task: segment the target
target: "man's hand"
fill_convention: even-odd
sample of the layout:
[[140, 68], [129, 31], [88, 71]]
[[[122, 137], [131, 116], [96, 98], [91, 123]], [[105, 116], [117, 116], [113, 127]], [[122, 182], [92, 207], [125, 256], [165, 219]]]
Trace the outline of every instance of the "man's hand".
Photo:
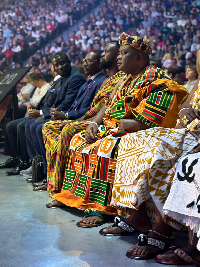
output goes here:
[[85, 138], [86, 142], [89, 143], [93, 143], [98, 139], [97, 134], [98, 128], [96, 124], [94, 123], [92, 123], [88, 125], [86, 129]]
[[28, 113], [30, 118], [36, 118], [40, 117], [40, 111], [38, 110], [33, 109], [29, 109]]
[[180, 123], [174, 128], [179, 129], [186, 128], [187, 126], [187, 124], [191, 123], [193, 120], [197, 118], [200, 119], [200, 112], [198, 110], [190, 108], [186, 109], [183, 109], [180, 113], [179, 115]]
[[190, 154], [194, 154], [200, 152], [200, 144], [198, 144], [190, 153]]
[[52, 119], [57, 120], [61, 120], [59, 119], [63, 120], [66, 119], [66, 118], [65, 114], [60, 111], [59, 109], [53, 108], [52, 108], [50, 113], [52, 118]]
[[182, 111], [181, 111], [179, 115], [180, 121], [186, 116], [186, 119], [189, 121], [186, 123], [191, 123], [193, 120], [197, 118], [200, 119], [200, 113], [199, 111], [195, 109], [189, 108], [190, 109], [185, 109]]
[[134, 119], [121, 119], [119, 123], [119, 130], [127, 130], [133, 132], [139, 131], [140, 130], [144, 130], [150, 128], [147, 125], [142, 122], [138, 121]]
[[29, 96], [28, 94], [21, 94], [22, 98], [26, 100], [30, 97]]

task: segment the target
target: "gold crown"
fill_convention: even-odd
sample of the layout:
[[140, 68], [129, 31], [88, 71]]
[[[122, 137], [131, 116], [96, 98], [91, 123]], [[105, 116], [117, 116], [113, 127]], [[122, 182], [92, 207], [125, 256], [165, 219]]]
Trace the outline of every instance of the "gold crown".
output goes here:
[[131, 36], [123, 32], [119, 37], [119, 43], [121, 46], [126, 45], [130, 45], [135, 48], [149, 55], [151, 54], [152, 50], [150, 46], [149, 41], [145, 38], [144, 38], [137, 36]]

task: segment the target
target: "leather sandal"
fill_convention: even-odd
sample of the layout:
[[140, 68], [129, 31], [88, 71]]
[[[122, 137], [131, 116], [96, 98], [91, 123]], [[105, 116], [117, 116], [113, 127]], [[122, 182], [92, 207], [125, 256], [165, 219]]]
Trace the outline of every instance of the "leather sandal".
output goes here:
[[163, 257], [166, 254], [162, 255], [162, 259], [159, 258], [158, 255], [155, 257], [156, 262], [161, 263], [159, 264], [172, 265], [189, 265], [200, 266], [200, 262], [198, 262], [195, 260], [190, 256], [184, 250], [180, 248], [175, 247], [167, 251], [166, 255], [168, 254], [172, 254], [176, 255], [176, 259], [169, 259], [167, 256], [165, 260]]
[[146, 254], [148, 255], [135, 256], [128, 252], [126, 254], [127, 257], [131, 259], [140, 260], [154, 259], [156, 255], [161, 254], [164, 252], [165, 252], [170, 248], [173, 246], [170, 246], [166, 243], [160, 240], [155, 238], [149, 237], [148, 236], [144, 234], [140, 234], [138, 237], [138, 239], [139, 241], [137, 245], [140, 246], [145, 246], [149, 245], [155, 247], [159, 249], [159, 251], [152, 253]]
[[136, 235], [141, 234], [141, 231], [138, 230], [134, 228], [125, 222], [126, 221], [121, 220], [121, 218], [117, 217], [115, 217], [114, 221], [115, 223], [111, 226], [114, 227], [119, 227], [126, 232], [118, 233], [109, 233], [107, 234], [102, 231], [105, 229], [107, 228], [102, 228], [99, 232], [100, 235], [107, 236], [125, 236]]

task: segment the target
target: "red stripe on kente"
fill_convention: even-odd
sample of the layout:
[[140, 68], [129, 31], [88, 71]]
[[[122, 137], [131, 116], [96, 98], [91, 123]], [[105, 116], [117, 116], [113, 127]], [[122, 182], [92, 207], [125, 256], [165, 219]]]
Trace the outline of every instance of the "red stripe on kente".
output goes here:
[[148, 90], [148, 96], [151, 92], [152, 85], [153, 84], [149, 85]]
[[[143, 112], [148, 113], [148, 114], [153, 116], [161, 120], [163, 120], [163, 117], [155, 113], [153, 113], [148, 110], [144, 110]], [[145, 115], [145, 114], [144, 113], [144, 115]]]
[[[104, 164], [103, 165], [103, 160], [101, 160], [100, 169], [100, 175], [99, 180], [101, 180], [102, 182], [103, 178], [102, 179], [104, 172], [103, 166]], [[102, 156], [101, 158], [103, 158]], [[104, 159], [105, 159], [105, 158], [104, 157]]]

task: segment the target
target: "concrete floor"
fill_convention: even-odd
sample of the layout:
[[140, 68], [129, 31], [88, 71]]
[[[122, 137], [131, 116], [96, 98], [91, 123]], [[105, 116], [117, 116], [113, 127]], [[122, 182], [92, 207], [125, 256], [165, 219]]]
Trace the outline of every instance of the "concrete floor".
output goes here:
[[[31, 185], [26, 182], [24, 176], [5, 176], [5, 169], [0, 171], [0, 252], [0, 267], [90, 267], [102, 267], [143, 266], [159, 266], [154, 260], [142, 261], [137, 261], [129, 259], [125, 255], [128, 248], [137, 242], [137, 237], [103, 237], [98, 233], [102, 226], [97, 228], [88, 229], [78, 228], [76, 224], [82, 216], [82, 212], [72, 209], [46, 209], [45, 204], [51, 201], [46, 192], [33, 192]], [[0, 163], [5, 161], [6, 157], [0, 154]]]

